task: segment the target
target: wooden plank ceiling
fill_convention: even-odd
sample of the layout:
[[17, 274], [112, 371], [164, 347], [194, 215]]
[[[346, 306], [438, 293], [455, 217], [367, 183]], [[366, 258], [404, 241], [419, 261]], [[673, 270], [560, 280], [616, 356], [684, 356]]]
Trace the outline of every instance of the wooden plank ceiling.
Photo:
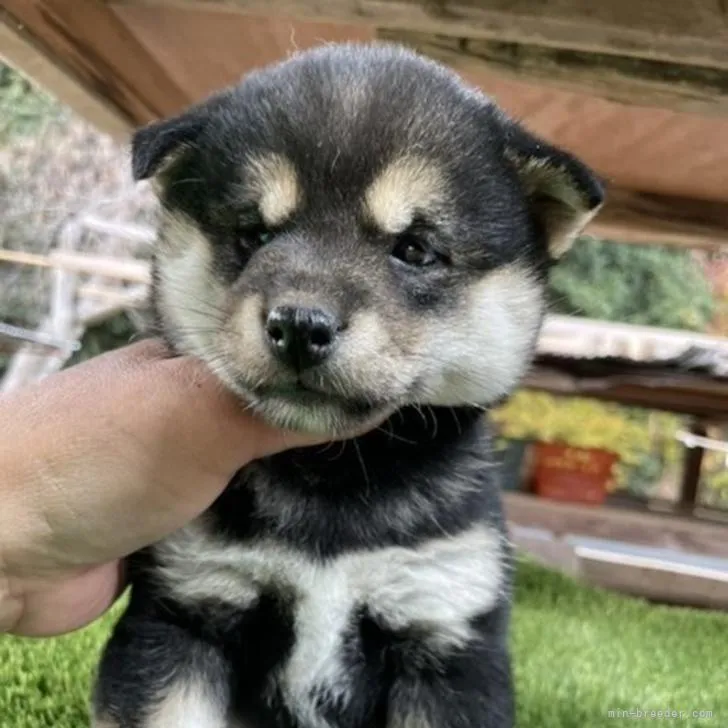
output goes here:
[[[578, 0], [470, 0], [429, 2], [413, 0], [343, 0], [326, 4], [312, 0], [230, 0], [226, 3], [192, 0], [2, 0], [4, 30], [0, 37], [0, 54], [47, 83], [101, 125], [110, 128], [90, 104], [116, 111], [118, 124], [128, 127], [174, 112], [251, 70], [322, 42], [384, 37], [403, 41], [451, 64], [536, 132], [582, 156], [608, 180], [611, 200], [594, 225], [593, 232], [631, 242], [652, 242], [714, 248], [728, 242], [728, 20], [722, 3], [705, 0], [666, 3], [661, 0], [615, 0], [610, 3], [585, 3]], [[58, 82], [59, 69], [77, 84], [72, 93]]]

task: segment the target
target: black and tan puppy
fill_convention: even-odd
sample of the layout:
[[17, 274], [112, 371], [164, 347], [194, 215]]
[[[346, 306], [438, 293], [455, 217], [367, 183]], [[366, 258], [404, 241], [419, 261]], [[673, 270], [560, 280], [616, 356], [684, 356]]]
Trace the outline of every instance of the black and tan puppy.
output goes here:
[[132, 559], [132, 598], [103, 655], [95, 697], [96, 728], [510, 728], [514, 719], [508, 644], [510, 557], [483, 411], [510, 392], [528, 367], [542, 318], [547, 270], [603, 202], [601, 185], [579, 161], [531, 136], [448, 70], [395, 46], [330, 45], [258, 72], [178, 117], [142, 128], [132, 142], [135, 178], [154, 178], [164, 210], [155, 262], [154, 303], [160, 327], [175, 351], [195, 354], [263, 417], [284, 427], [331, 433], [389, 415], [382, 427], [342, 445], [286, 452], [244, 468], [206, 515]]

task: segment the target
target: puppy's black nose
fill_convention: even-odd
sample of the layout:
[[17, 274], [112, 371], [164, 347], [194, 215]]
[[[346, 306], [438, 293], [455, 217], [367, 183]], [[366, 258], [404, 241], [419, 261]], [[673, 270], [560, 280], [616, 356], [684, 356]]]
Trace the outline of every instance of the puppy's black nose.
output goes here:
[[287, 365], [299, 371], [315, 366], [325, 360], [331, 352], [339, 325], [334, 316], [320, 309], [286, 306], [279, 306], [270, 311], [265, 326], [268, 342], [277, 357]]

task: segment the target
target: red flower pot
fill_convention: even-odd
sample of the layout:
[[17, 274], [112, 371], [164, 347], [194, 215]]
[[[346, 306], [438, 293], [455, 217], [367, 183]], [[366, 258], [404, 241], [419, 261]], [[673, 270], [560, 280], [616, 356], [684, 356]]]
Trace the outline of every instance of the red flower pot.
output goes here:
[[604, 450], [573, 447], [566, 445], [537, 442], [534, 446], [534, 490], [537, 495], [557, 500], [586, 503], [598, 505], [605, 501], [614, 464], [619, 460], [617, 454]]

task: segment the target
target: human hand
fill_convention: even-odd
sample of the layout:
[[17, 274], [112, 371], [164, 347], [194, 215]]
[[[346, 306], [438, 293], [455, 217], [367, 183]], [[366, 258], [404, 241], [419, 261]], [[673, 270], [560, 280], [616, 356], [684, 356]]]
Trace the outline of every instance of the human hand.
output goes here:
[[173, 532], [208, 508], [240, 467], [253, 460], [285, 449], [325, 442], [324, 438], [276, 430], [250, 414], [198, 361], [187, 357], [171, 357], [160, 341], [144, 341], [95, 358], [0, 399], [0, 630], [31, 636], [58, 634], [84, 626], [106, 611], [123, 589], [123, 558]]

